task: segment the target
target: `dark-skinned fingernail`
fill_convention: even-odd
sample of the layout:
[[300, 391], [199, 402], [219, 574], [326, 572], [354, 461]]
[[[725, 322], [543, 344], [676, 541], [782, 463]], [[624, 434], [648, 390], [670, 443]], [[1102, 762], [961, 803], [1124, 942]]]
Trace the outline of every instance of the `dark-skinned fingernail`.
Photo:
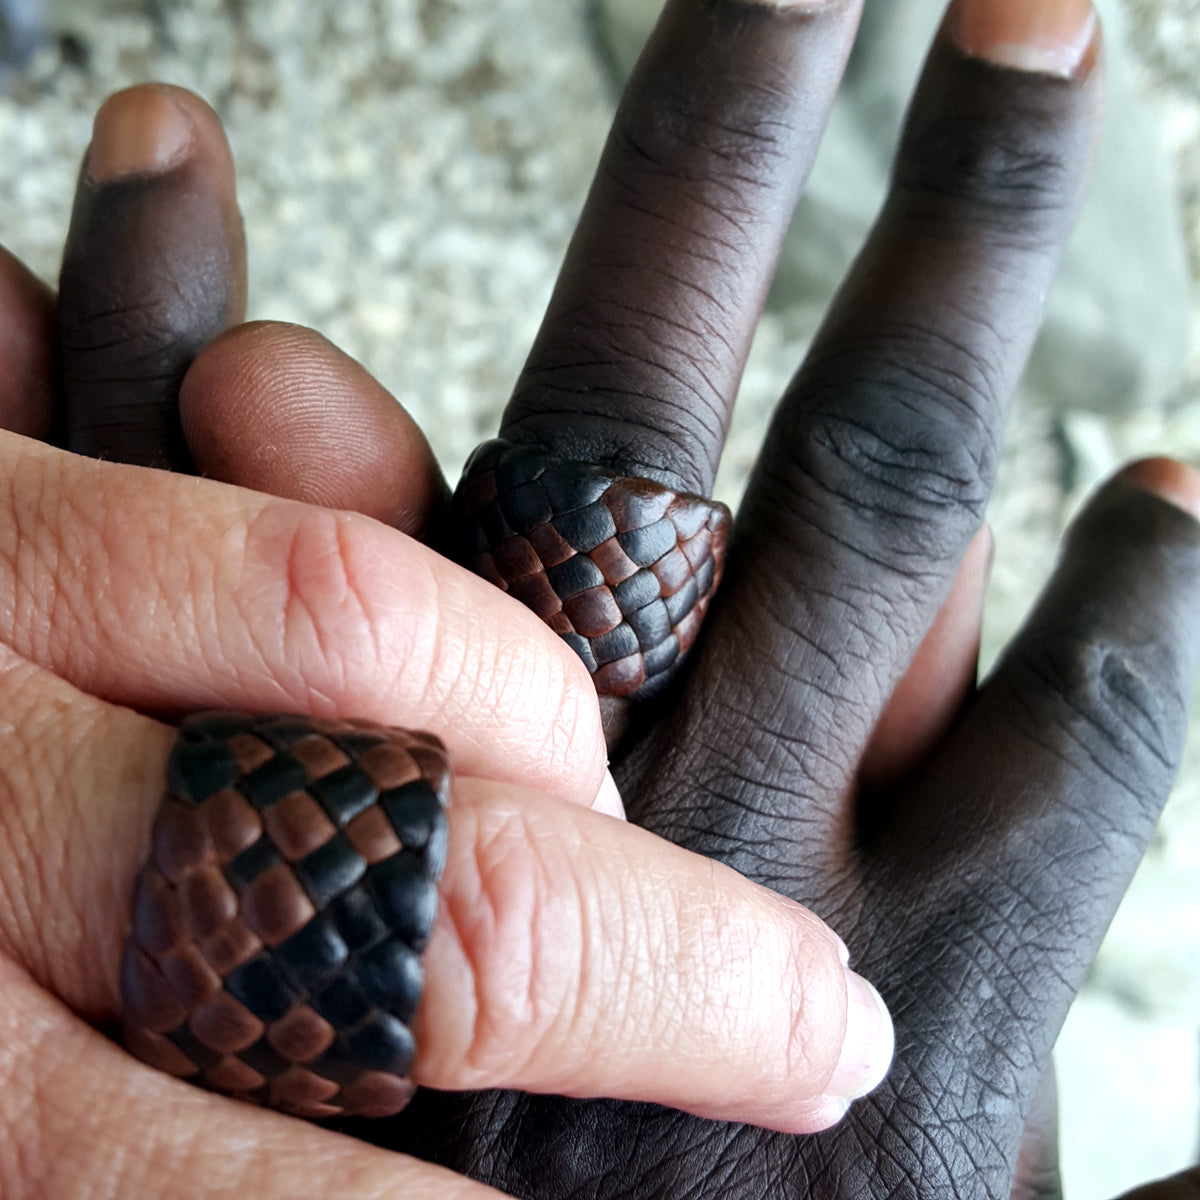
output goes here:
[[115, 94], [107, 99], [98, 111], [94, 124], [92, 141], [87, 156], [87, 176], [93, 183], [103, 184], [128, 175], [161, 173], [185, 157], [196, 133], [190, 115], [163, 92], [149, 87], [136, 87]]
[[1181, 509], [1196, 519], [1200, 519], [1200, 473], [1184, 463], [1165, 457], [1153, 457], [1136, 462], [1125, 468], [1116, 476], [1116, 480], [1152, 493]]
[[867, 980], [847, 969], [847, 1009], [845, 1038], [839, 1061], [825, 1090], [826, 1099], [848, 1101], [867, 1095], [881, 1082], [890, 1067], [894, 1050], [894, 1030], [890, 1015], [877, 990]]
[[1098, 18], [1089, 0], [957, 0], [950, 14], [950, 31], [961, 48], [971, 55], [1004, 66], [1025, 71], [1069, 78], [1075, 75], [1085, 60], [1096, 36]]

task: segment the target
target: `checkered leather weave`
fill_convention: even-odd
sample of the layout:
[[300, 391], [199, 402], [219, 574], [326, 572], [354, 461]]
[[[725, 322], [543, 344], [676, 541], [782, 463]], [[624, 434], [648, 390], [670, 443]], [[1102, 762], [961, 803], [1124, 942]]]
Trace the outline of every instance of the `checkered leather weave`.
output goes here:
[[437, 914], [437, 882], [445, 862], [450, 771], [446, 751], [435, 737], [358, 722], [208, 712], [183, 722], [168, 767], [167, 792], [154, 825], [152, 851], [138, 879], [122, 971], [126, 1045], [133, 1053], [158, 1068], [218, 1091], [308, 1117], [394, 1114], [415, 1090], [409, 1076], [416, 1047], [409, 1026], [424, 987], [421, 958]]
[[644, 699], [659, 691], [695, 639], [721, 574], [731, 514], [725, 506], [692, 494], [678, 493], [650, 480], [622, 476], [590, 464], [564, 461], [497, 439], [483, 444], [470, 459], [455, 497], [460, 526], [466, 532], [466, 565], [527, 605], [568, 642], [586, 664], [601, 695]]

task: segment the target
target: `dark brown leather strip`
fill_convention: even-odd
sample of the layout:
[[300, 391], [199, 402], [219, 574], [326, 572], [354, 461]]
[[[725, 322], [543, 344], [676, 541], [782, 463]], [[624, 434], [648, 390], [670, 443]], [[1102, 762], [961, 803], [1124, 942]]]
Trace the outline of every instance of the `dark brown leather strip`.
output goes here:
[[403, 1108], [415, 1090], [409, 1076], [416, 1049], [409, 1025], [424, 987], [421, 957], [437, 913], [437, 885], [446, 857], [450, 765], [445, 749], [435, 737], [354, 721], [318, 721], [303, 717], [205, 713], [184, 721], [170, 760], [166, 794], [154, 826], [152, 854], [139, 875], [122, 972], [125, 1036], [129, 1050], [152, 1065], [206, 1087], [307, 1117], [391, 1115]]
[[565, 461], [497, 439], [483, 444], [469, 460], [454, 501], [465, 539], [466, 565], [527, 605], [568, 642], [586, 664], [601, 696], [644, 699], [661, 690], [693, 643], [722, 573], [730, 516], [725, 506], [688, 493], [679, 493], [647, 479], [624, 477], [592, 464]]

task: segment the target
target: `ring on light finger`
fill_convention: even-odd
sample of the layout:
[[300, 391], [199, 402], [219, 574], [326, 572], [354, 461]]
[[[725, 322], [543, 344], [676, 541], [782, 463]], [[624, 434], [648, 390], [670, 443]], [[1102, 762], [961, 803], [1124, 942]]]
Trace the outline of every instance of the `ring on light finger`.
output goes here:
[[446, 804], [451, 780], [447, 753], [435, 737], [360, 722], [208, 712], [184, 721], [169, 761], [167, 791], [154, 825], [151, 855], [138, 876], [131, 930], [121, 967], [126, 1045], [149, 1064], [218, 1091], [308, 1117], [342, 1115], [385, 1116], [404, 1108], [414, 1089], [410, 1077], [416, 1048], [410, 1025], [423, 991], [422, 953], [432, 933], [447, 842]]
[[[716, 1119], [742, 1121], [799, 1133], [828, 1128], [881, 1079], [892, 1053], [891, 1022], [875, 990], [848, 967], [843, 945], [812, 913], [635, 827], [510, 785], [459, 777], [448, 809], [449, 767], [435, 739], [360, 722], [210, 713], [187, 719], [176, 737], [147, 719], [81, 696], [63, 719], [74, 728], [98, 706], [104, 735], [83, 749], [127, 789], [141, 753], [151, 752], [146, 783], [167, 777], [166, 797], [152, 787], [93, 805], [55, 805], [43, 836], [45, 862], [30, 878], [0, 856], [0, 882], [22, 891], [25, 911], [81, 911], [97, 893], [89, 870], [57, 874], [47, 863], [93, 861], [109, 887], [114, 863], [133, 897], [132, 915], [105, 913], [80, 942], [78, 922], [41, 920], [35, 928], [8, 930], [17, 918], [0, 913], [0, 926], [38, 981], [104, 1024], [120, 1000], [129, 1049], [154, 1066], [207, 1088], [304, 1116], [384, 1115], [401, 1109], [417, 1084], [457, 1090], [495, 1087], [651, 1101]], [[136, 854], [121, 865], [130, 834], [114, 830], [113, 813], [129, 815], [134, 801], [156, 822], [135, 887]], [[80, 771], [78, 745], [54, 769], [60, 782], [33, 790], [58, 796], [62, 771]], [[746, 1003], [747, 976], [776, 982]], [[39, 742], [25, 754], [43, 772], [48, 757]]]

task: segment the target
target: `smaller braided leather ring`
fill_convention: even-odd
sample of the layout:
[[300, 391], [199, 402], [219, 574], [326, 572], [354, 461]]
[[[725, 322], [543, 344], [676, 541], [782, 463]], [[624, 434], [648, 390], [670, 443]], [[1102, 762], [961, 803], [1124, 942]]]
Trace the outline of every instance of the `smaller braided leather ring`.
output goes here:
[[530, 607], [574, 649], [587, 666], [600, 696], [645, 699], [662, 689], [693, 644], [721, 576], [731, 513], [725, 506], [693, 494], [676, 492], [649, 479], [622, 476], [594, 464], [566, 461], [499, 439], [482, 444], [469, 460], [455, 498], [457, 516], [466, 540], [465, 564]]
[[415, 1089], [410, 1077], [416, 1048], [410, 1026], [424, 987], [422, 955], [437, 914], [437, 885], [446, 857], [450, 768], [446, 750], [435, 737], [354, 721], [218, 712], [193, 715], [182, 723], [169, 762], [166, 792], [154, 825], [151, 854], [139, 874], [122, 968], [124, 1032], [129, 1051], [156, 1067], [215, 1091], [304, 1116], [386, 1116], [403, 1109]]

